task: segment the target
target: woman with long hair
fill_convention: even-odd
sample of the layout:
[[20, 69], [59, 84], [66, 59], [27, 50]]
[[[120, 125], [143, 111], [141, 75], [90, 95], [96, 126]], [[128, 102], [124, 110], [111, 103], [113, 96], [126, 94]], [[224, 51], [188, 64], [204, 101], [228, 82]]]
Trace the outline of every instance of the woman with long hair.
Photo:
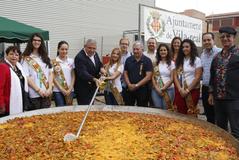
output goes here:
[[173, 70], [175, 69], [175, 65], [171, 58], [169, 47], [165, 44], [161, 43], [158, 48], [156, 54], [157, 64], [154, 68], [154, 73], [152, 79], [153, 86], [152, 95], [152, 99], [155, 107], [163, 109], [174, 109], [172, 108], [172, 104], [174, 97], [174, 86], [172, 85], [173, 81]]
[[73, 103], [73, 89], [75, 81], [74, 62], [74, 60], [73, 59], [68, 57], [68, 53], [69, 45], [66, 41], [61, 41], [58, 43], [57, 52], [57, 57], [53, 60], [52, 60], [54, 75], [54, 81], [53, 79], [55, 86], [54, 84], [53, 92], [55, 104], [57, 106], [61, 106], [72, 105]]
[[176, 94], [175, 97], [175, 104], [177, 108], [178, 112], [185, 114], [191, 114], [196, 115], [198, 111], [196, 107], [197, 106], [200, 94], [200, 81], [202, 74], [202, 66], [200, 58], [198, 57], [198, 53], [197, 48], [195, 44], [192, 40], [188, 39], [186, 39], [182, 41], [177, 59], [176, 60], [176, 68], [174, 72], [174, 81], [177, 88], [180, 94]]
[[[176, 37], [173, 38], [171, 42], [171, 47], [172, 59], [175, 63], [179, 52], [179, 50], [182, 42], [181, 38], [176, 36]], [[180, 94], [176, 87], [174, 87], [175, 91], [175, 96], [180, 96]], [[176, 109], [175, 100], [175, 98], [173, 104], [174, 104], [174, 108]], [[174, 81], [174, 86], [175, 86], [175, 82]]]
[[176, 61], [179, 51], [181, 43], [182, 43], [182, 41], [180, 37], [174, 37], [171, 42], [171, 46], [172, 56], [172, 60], [175, 61]]
[[22, 64], [27, 77], [29, 88], [29, 93], [31, 108], [28, 109], [31, 110], [44, 108], [46, 108], [50, 107], [51, 103], [51, 99], [50, 98], [52, 93], [53, 79], [53, 75], [51, 62], [47, 52], [45, 44], [43, 39], [41, 35], [37, 33], [34, 33], [30, 38], [28, 42], [25, 50], [23, 53], [23, 64]]
[[121, 74], [122, 74], [124, 70], [123, 68], [123, 64], [121, 64], [121, 53], [119, 48], [114, 48], [111, 53], [109, 62], [106, 66], [105, 68], [107, 72], [107, 76], [103, 78], [105, 79], [104, 80], [108, 81], [104, 93], [105, 97], [105, 101], [107, 105], [122, 105], [123, 103], [123, 99], [121, 95], [122, 89], [121, 81], [120, 80]]

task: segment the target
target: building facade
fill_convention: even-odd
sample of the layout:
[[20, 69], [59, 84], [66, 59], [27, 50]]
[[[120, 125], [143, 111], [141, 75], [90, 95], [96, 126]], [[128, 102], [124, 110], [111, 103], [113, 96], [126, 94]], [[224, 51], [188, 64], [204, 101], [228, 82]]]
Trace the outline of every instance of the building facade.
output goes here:
[[[50, 51], [50, 57], [56, 57], [57, 43], [62, 40], [64, 40], [68, 42], [70, 46], [69, 51], [69, 56], [74, 57], [83, 46], [86, 39], [93, 38], [97, 40], [98, 51], [101, 55], [110, 53], [111, 49], [118, 46], [118, 41], [122, 36], [124, 31], [138, 29], [138, 20], [139, 4], [148, 5], [154, 7], [156, 1], [152, 0], [71, 0], [73, 1], [65, 0], [23, 0], [14, 1], [10, 0], [0, 0], [0, 16], [11, 19], [49, 31], [50, 37], [49, 45]], [[21, 44], [22, 51], [26, 47]]]
[[215, 14], [210, 15], [206, 17], [206, 20], [208, 24], [208, 29], [214, 32], [218, 31], [221, 25], [222, 26], [233, 26], [235, 28], [239, 28], [239, 12], [231, 12], [231, 13]]
[[[233, 26], [239, 33], [239, 12], [229, 12], [231, 13], [214, 14], [210, 15], [206, 17], [207, 26], [207, 30], [210, 32], [212, 32], [216, 35], [215, 38], [216, 44], [219, 46], [221, 46], [220, 40], [218, 34], [219, 34], [218, 31], [221, 26]], [[239, 44], [239, 40], [237, 37], [236, 42], [236, 44]]]

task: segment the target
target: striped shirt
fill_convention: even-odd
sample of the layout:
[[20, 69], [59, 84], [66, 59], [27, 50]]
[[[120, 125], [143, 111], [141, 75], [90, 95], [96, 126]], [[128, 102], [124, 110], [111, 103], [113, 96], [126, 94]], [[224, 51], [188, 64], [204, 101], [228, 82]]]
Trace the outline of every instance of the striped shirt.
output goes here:
[[213, 58], [217, 55], [217, 53], [221, 51], [221, 48], [217, 48], [216, 46], [212, 46], [214, 47], [209, 51], [205, 49], [203, 51], [201, 55], [201, 59], [203, 70], [203, 79], [202, 84], [206, 86], [209, 86], [210, 73], [210, 69]]

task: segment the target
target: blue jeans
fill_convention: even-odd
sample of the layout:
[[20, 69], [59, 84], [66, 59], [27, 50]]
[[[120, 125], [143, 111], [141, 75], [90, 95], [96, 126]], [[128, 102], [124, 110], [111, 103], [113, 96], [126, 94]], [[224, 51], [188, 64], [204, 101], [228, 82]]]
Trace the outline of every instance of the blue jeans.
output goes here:
[[[61, 92], [53, 92], [54, 99], [56, 107], [57, 106], [66, 106], [66, 104], [64, 96]], [[72, 98], [73, 96], [73, 91], [71, 94]]]
[[[156, 108], [165, 109], [166, 111], [167, 107], [164, 101], [163, 97], [158, 94], [155, 89], [152, 89], [152, 90], [151, 94], [154, 105]], [[167, 89], [168, 94], [172, 102], [173, 102], [175, 93], [174, 92], [174, 88], [171, 88]]]

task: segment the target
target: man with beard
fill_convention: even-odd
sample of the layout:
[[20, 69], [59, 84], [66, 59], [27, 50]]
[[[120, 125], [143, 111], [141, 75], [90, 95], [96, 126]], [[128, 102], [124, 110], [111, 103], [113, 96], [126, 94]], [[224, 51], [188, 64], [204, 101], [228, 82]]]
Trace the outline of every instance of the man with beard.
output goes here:
[[[147, 46], [148, 50], [142, 53], [149, 58], [150, 58], [151, 61], [153, 65], [153, 67], [156, 65], [157, 61], [156, 55], [157, 49], [156, 51], [157, 44], [157, 40], [155, 38], [151, 37], [152, 38], [149, 38], [147, 42]], [[153, 90], [152, 84], [150, 81], [149, 88], [149, 94], [150, 92], [149, 101], [149, 106], [154, 106], [153, 101], [151, 95], [152, 90]]]
[[147, 44], [148, 50], [142, 53], [144, 54], [144, 55], [151, 59], [153, 65], [155, 65], [157, 60], [156, 59], [156, 52], [157, 42], [155, 38], [152, 37], [148, 39]]

